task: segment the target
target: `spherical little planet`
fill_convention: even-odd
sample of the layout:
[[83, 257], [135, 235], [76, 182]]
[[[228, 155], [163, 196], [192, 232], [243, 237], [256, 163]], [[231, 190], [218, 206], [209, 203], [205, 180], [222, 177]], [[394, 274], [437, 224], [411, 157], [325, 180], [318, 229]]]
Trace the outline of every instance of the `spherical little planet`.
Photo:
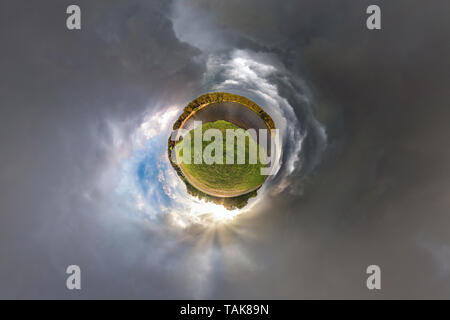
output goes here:
[[260, 106], [245, 97], [229, 93], [219, 92], [204, 94], [190, 102], [184, 109], [182, 114], [173, 125], [173, 130], [178, 133], [168, 138], [168, 152], [170, 163], [186, 186], [188, 193], [195, 197], [222, 205], [227, 209], [237, 209], [245, 207], [248, 203], [249, 199], [256, 196], [258, 190], [267, 179], [268, 175], [263, 173], [263, 169], [267, 167], [271, 147], [261, 143], [258, 133], [266, 130], [270, 141], [271, 130], [276, 129], [274, 121]]

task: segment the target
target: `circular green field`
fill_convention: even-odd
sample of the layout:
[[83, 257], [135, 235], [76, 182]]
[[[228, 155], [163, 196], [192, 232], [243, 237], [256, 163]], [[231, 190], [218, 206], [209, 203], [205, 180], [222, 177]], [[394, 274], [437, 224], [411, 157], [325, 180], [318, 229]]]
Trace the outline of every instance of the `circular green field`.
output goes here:
[[[221, 120], [204, 123], [201, 127], [202, 133], [209, 129], [216, 129], [222, 131], [223, 143], [223, 164], [217, 163], [209, 164], [205, 162], [203, 157], [198, 157], [203, 160], [198, 164], [194, 163], [195, 157], [195, 152], [200, 153], [200, 149], [195, 151], [194, 144], [194, 130], [189, 131], [191, 139], [185, 138], [177, 143], [175, 149], [180, 168], [186, 178], [194, 187], [203, 192], [214, 196], [223, 197], [234, 197], [248, 193], [260, 187], [263, 183], [266, 177], [260, 173], [262, 166], [259, 156], [259, 147], [254, 139], [245, 131], [232, 123]], [[237, 163], [238, 145], [237, 141], [241, 138], [245, 138], [245, 162], [242, 164]], [[237, 137], [234, 142], [234, 149], [227, 150], [226, 145], [226, 129], [234, 129]], [[183, 160], [183, 151], [188, 149], [186, 144], [191, 143], [190, 164]], [[257, 162], [251, 165], [249, 154], [251, 150], [257, 150]], [[205, 155], [205, 148], [214, 141], [214, 137], [209, 141], [202, 141], [202, 147], [201, 154]], [[228, 153], [228, 159], [234, 156], [234, 164], [227, 164], [227, 151]], [[215, 156], [215, 153], [210, 146], [206, 153]], [[189, 159], [189, 155], [185, 155], [185, 159]]]

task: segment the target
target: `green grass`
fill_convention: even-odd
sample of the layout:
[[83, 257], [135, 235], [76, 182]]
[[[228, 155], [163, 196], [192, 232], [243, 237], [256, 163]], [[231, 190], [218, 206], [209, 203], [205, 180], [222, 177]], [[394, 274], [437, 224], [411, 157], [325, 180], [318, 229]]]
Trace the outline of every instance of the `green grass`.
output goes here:
[[[259, 150], [256, 142], [244, 130], [229, 122], [221, 120], [202, 124], [202, 133], [209, 129], [216, 129], [221, 130], [224, 142], [223, 149], [223, 160], [224, 164], [206, 164], [203, 160], [201, 164], [194, 164], [194, 130], [190, 130], [191, 138], [191, 165], [181, 162], [180, 166], [186, 178], [195, 187], [206, 193], [218, 196], [231, 197], [247, 193], [258, 188], [264, 181], [266, 176], [260, 174], [260, 170], [263, 166], [260, 161], [258, 152], [257, 164], [249, 164], [249, 151], [251, 144]], [[237, 164], [237, 142], [234, 143], [234, 151], [230, 150], [235, 158], [234, 164], [226, 164], [226, 129], [239, 129], [238, 134], [239, 138], [245, 135], [245, 164]], [[189, 139], [184, 139], [176, 144], [176, 152], [178, 159], [182, 158], [182, 151], [184, 144]], [[202, 146], [202, 154], [205, 149], [212, 141], [203, 141]]]

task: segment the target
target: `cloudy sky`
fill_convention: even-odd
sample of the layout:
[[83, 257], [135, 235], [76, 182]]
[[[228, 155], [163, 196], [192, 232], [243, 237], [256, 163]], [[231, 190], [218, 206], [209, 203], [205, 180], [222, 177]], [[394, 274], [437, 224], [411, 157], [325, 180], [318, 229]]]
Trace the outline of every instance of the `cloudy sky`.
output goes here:
[[[82, 11], [82, 30], [69, 32], [66, 27], [66, 8], [74, 1], [2, 1], [0, 5], [0, 298], [122, 298], [289, 299], [312, 298], [450, 298], [450, 152], [446, 145], [450, 136], [450, 59], [450, 3], [446, 0], [423, 1], [239, 0], [183, 0], [163, 1], [114, 0], [76, 1]], [[165, 151], [171, 124], [188, 102], [209, 91], [225, 91], [244, 95], [261, 105], [274, 118], [284, 137], [281, 167], [244, 211], [228, 212], [190, 197], [168, 163]], [[369, 31], [366, 27], [366, 7], [377, 3], [382, 9], [382, 31]], [[75, 263], [82, 269], [82, 291], [66, 290], [66, 267]], [[374, 292], [366, 288], [366, 267], [373, 264], [382, 267], [382, 290]]]

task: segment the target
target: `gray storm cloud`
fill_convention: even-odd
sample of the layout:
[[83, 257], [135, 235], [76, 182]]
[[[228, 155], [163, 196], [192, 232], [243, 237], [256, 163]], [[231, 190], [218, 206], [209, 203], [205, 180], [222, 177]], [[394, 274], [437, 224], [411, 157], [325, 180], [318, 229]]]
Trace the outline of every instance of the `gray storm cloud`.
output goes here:
[[[0, 22], [0, 96], [2, 115], [0, 122], [0, 298], [386, 298], [448, 298], [450, 293], [448, 211], [449, 170], [450, 154], [445, 146], [448, 136], [450, 68], [448, 1], [272, 1], [267, 0], [121, 1], [78, 1], [84, 16], [82, 31], [69, 33], [63, 25], [67, 2], [41, 1], [37, 4], [6, 0], [0, 4], [0, 12], [9, 12]], [[165, 146], [172, 119], [183, 106], [201, 93], [218, 89], [245, 95], [269, 110], [283, 131], [283, 156], [280, 170], [246, 213], [219, 227], [202, 215], [207, 228], [192, 215], [205, 205], [189, 198], [166, 161]], [[66, 266], [78, 263], [83, 273], [83, 291], [75, 293], [65, 289]], [[382, 9], [383, 29], [377, 33], [365, 29], [366, 7], [377, 2]], [[367, 265], [381, 265], [383, 291], [374, 294], [365, 287]]]

